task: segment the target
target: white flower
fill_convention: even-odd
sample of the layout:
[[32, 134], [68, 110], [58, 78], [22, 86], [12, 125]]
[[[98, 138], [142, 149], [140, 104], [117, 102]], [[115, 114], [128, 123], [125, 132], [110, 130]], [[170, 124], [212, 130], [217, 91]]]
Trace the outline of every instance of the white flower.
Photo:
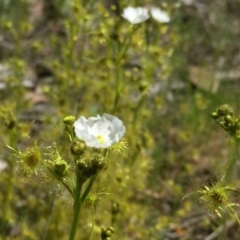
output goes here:
[[133, 24], [137, 24], [146, 21], [149, 17], [148, 10], [145, 8], [139, 7], [135, 8], [131, 7], [128, 7], [123, 10], [123, 14], [121, 16], [127, 20], [131, 23]]
[[108, 114], [104, 114], [101, 118], [98, 114], [97, 117], [91, 117], [87, 119], [83, 116], [78, 119], [74, 124], [75, 130], [76, 137], [85, 142], [87, 146], [97, 148], [108, 148], [115, 144], [122, 138], [125, 133], [126, 129], [121, 120], [114, 116]]
[[150, 10], [150, 12], [153, 18], [157, 21], [161, 23], [166, 23], [170, 22], [170, 18], [168, 14], [169, 13], [167, 13], [159, 8], [153, 7]]
[[0, 159], [0, 172], [7, 168], [8, 166], [8, 164], [4, 161]]

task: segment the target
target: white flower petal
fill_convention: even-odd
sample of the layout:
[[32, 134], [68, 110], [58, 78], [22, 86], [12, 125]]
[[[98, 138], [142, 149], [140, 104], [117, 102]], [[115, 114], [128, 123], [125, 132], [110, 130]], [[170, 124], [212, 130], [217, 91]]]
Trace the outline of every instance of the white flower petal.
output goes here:
[[87, 119], [85, 117], [81, 117], [76, 121], [75, 121], [74, 125], [75, 129], [75, 133], [78, 138], [84, 140], [84, 137], [87, 131], [86, 128], [87, 130], [87, 124], [86, 126]]
[[123, 10], [123, 14], [121, 16], [131, 23], [133, 24], [137, 24], [146, 21], [149, 17], [148, 10], [145, 8], [137, 7], [139, 8], [128, 7]]
[[122, 138], [126, 131], [126, 129], [121, 120], [116, 117], [109, 114], [103, 114], [102, 118], [98, 115], [97, 117], [91, 117], [87, 119], [84, 117], [80, 117], [74, 124], [74, 128], [77, 139], [78, 138], [84, 141], [85, 141], [86, 145], [90, 147], [99, 148], [106, 148], [110, 147], [116, 143]]
[[4, 161], [0, 159], [0, 172], [7, 168], [8, 166], [7, 162]]
[[152, 8], [151, 8], [150, 12], [152, 17], [157, 21], [161, 23], [166, 23], [170, 22], [170, 18], [168, 14], [169, 13], [167, 13], [159, 8], [154, 7]]

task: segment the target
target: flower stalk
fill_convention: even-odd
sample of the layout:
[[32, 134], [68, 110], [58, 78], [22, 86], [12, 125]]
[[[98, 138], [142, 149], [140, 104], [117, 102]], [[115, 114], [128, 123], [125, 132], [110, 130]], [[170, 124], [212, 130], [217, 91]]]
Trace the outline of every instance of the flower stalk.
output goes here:
[[118, 51], [116, 62], [116, 75], [115, 80], [116, 78], [115, 96], [113, 108], [112, 112], [114, 113], [116, 112], [122, 89], [122, 66], [121, 61], [123, 57], [127, 51], [129, 47], [132, 40], [133, 35], [137, 30], [139, 27], [139, 25], [132, 27], [130, 34], [128, 37], [126, 37], [121, 47], [118, 46], [117, 52]]
[[82, 181], [81, 180], [81, 176], [79, 171], [76, 171], [76, 186], [75, 190], [74, 205], [74, 214], [71, 229], [69, 240], [74, 240], [76, 235], [78, 220], [79, 222], [79, 217], [81, 206], [81, 194], [82, 186], [84, 182]]
[[89, 193], [92, 187], [95, 180], [96, 180], [97, 174], [91, 177], [90, 181], [89, 181], [88, 185], [82, 195], [81, 196], [82, 188], [82, 187], [85, 181], [85, 178], [82, 178], [80, 171], [76, 171], [76, 175], [77, 183], [75, 191], [74, 206], [74, 213], [71, 230], [69, 240], [74, 240], [76, 235], [80, 212], [82, 204], [85, 200]]
[[[108, 148], [119, 142], [122, 137], [125, 133], [126, 129], [121, 120], [111, 115], [107, 114], [103, 114], [103, 116], [91, 117], [87, 119], [82, 116], [78, 120], [74, 122], [74, 130], [76, 138], [72, 143], [71, 150], [72, 154], [75, 156], [76, 172], [75, 174], [76, 184], [74, 191], [74, 212], [69, 240], [75, 240], [75, 238], [77, 231], [80, 213], [82, 204], [85, 200], [90, 192], [99, 172], [106, 167], [106, 160], [107, 152]], [[84, 155], [86, 147], [91, 147], [103, 149], [100, 153], [92, 153], [90, 156]], [[82, 192], [83, 184], [89, 179], [88, 183], [84, 191]], [[91, 231], [91, 239], [93, 233]]]

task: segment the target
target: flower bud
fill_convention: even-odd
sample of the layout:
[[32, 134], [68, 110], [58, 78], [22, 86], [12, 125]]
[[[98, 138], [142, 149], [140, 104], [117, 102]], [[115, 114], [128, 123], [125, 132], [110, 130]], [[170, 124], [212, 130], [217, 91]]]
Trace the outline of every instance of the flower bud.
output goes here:
[[8, 129], [13, 129], [17, 124], [17, 120], [14, 114], [13, 107], [15, 106], [12, 106], [8, 103], [4, 104], [0, 107], [0, 117], [1, 123], [5, 125]]
[[236, 130], [240, 130], [240, 120], [238, 118], [235, 124]]
[[240, 142], [240, 135], [236, 135], [236, 141], [239, 142]]
[[217, 112], [219, 117], [224, 116], [226, 116], [228, 114], [232, 116], [233, 116], [233, 110], [229, 105], [225, 104], [217, 108]]
[[12, 22], [8, 21], [4, 24], [4, 28], [8, 30], [10, 30], [14, 27], [13, 26]]
[[82, 171], [82, 172], [89, 167], [89, 164], [87, 163], [87, 159], [85, 158], [82, 159], [77, 161], [77, 166], [78, 170]]
[[100, 154], [94, 154], [89, 158], [83, 158], [77, 161], [77, 167], [80, 172], [81, 172], [82, 176], [89, 178], [97, 173], [101, 170], [105, 168], [106, 167], [106, 163], [103, 156]]
[[219, 117], [218, 113], [216, 112], [212, 112], [211, 116], [212, 116], [213, 119], [218, 119]]
[[111, 237], [112, 234], [110, 230], [106, 230], [105, 233], [105, 234], [107, 237]]
[[107, 228], [102, 228], [101, 231], [101, 239], [104, 240], [110, 240], [110, 238], [114, 232], [115, 231], [113, 227], [112, 226]]
[[71, 5], [72, 9], [75, 13], [79, 13], [80, 11], [80, 6], [75, 3], [72, 3]]
[[119, 203], [115, 202], [113, 202], [112, 205], [112, 210], [111, 210], [113, 215], [118, 215], [116, 214], [120, 213], [120, 207]]
[[71, 153], [74, 155], [81, 155], [85, 152], [86, 148], [86, 146], [85, 142], [80, 140], [77, 140], [73, 142], [70, 148]]
[[226, 122], [231, 123], [232, 123], [233, 119], [231, 115], [227, 114], [224, 119], [225, 119]]
[[71, 115], [67, 116], [63, 119], [64, 124], [68, 125], [72, 125], [75, 121], [75, 117]]
[[113, 233], [115, 232], [115, 230], [111, 225], [108, 229]]
[[116, 221], [121, 211], [120, 204], [116, 202], [114, 202], [113, 201], [111, 211], [112, 219], [112, 223], [113, 225]]
[[80, 171], [82, 176], [88, 178], [92, 176], [91, 171], [91, 165], [89, 159], [85, 158], [83, 158], [77, 161], [77, 167], [78, 171]]
[[69, 166], [63, 159], [62, 161], [56, 162], [54, 166], [54, 172], [58, 177], [63, 178], [65, 175], [66, 177], [67, 171], [68, 173]]
[[143, 91], [147, 90], [150, 85], [149, 82], [145, 81], [142, 81], [139, 85], [139, 91], [141, 92], [145, 92]]
[[96, 154], [98, 153], [94, 154], [93, 154], [91, 158], [93, 168], [95, 168], [99, 171], [105, 168], [106, 166], [106, 162], [104, 158], [101, 154]]
[[16, 125], [16, 120], [14, 119], [10, 119], [4, 123], [6, 124], [6, 125], [8, 129], [13, 129]]

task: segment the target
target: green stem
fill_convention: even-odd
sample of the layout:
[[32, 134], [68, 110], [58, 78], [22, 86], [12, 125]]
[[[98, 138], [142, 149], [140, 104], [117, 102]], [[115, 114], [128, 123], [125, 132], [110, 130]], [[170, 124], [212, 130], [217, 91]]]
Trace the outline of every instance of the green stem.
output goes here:
[[135, 26], [132, 28], [130, 33], [128, 37], [127, 35], [127, 38], [124, 40], [123, 45], [119, 52], [119, 58], [122, 58], [127, 51], [132, 41], [133, 34], [137, 31], [140, 26], [141, 25], [136, 25], [138, 26]]
[[15, 49], [16, 57], [20, 57], [21, 50], [21, 46], [20, 42], [21, 44], [21, 39], [18, 32], [17, 32], [15, 28], [11, 28], [11, 33], [15, 41]]
[[234, 212], [234, 215], [239, 225], [240, 225], [240, 220], [237, 214]]
[[240, 220], [237, 214], [233, 208], [234, 207], [229, 206], [229, 208], [231, 212], [234, 216], [240, 226]]
[[81, 199], [81, 194], [82, 186], [84, 182], [81, 178], [81, 173], [78, 171], [76, 171], [76, 186], [75, 190], [74, 207], [74, 214], [71, 229], [69, 240], [74, 240], [75, 238], [76, 233], [77, 229], [78, 219], [79, 221], [79, 215], [81, 207], [82, 202]]
[[141, 97], [141, 99], [139, 101], [134, 113], [133, 122], [133, 124], [134, 128], [137, 121], [139, 112], [140, 112], [140, 110], [144, 103], [146, 98], [146, 96], [144, 93]]
[[[11, 160], [13, 159], [7, 158], [8, 162], [10, 166], [8, 176], [7, 182], [6, 186], [7, 186], [5, 195], [3, 197], [2, 216], [2, 220], [0, 223], [0, 232], [4, 234], [2, 236], [3, 238], [1, 239], [6, 239], [7, 236], [5, 235], [7, 222], [8, 222], [11, 217], [11, 206], [12, 198], [14, 183], [14, 161]], [[10, 131], [9, 136], [9, 145], [13, 146], [13, 150], [16, 145], [20, 135], [18, 135], [17, 129], [13, 129], [15, 130]]]
[[121, 59], [119, 58], [118, 57], [117, 62], [116, 76], [116, 80], [115, 97], [114, 104], [112, 113], [114, 114], [116, 111], [119, 100], [122, 87], [122, 80], [121, 63]]
[[95, 205], [90, 206], [92, 207], [92, 224], [90, 236], [89, 240], [92, 240], [94, 230], [95, 224], [95, 215], [94, 211], [95, 213], [94, 206]]
[[[234, 156], [235, 157], [231, 157], [233, 158], [229, 160], [227, 164], [228, 164], [225, 175], [225, 178], [228, 179], [228, 178], [234, 169], [234, 168], [236, 165], [237, 158]], [[240, 155], [240, 148], [239, 139], [238, 141], [235, 137], [235, 141], [237, 146], [237, 150], [236, 150], [238, 154], [239, 157]]]
[[120, 96], [122, 89], [122, 67], [121, 62], [122, 58], [127, 51], [129, 47], [132, 40], [132, 37], [135, 32], [139, 27], [138, 25], [131, 30], [130, 34], [124, 41], [122, 47], [119, 47], [118, 45], [117, 54], [116, 67], [117, 65], [116, 74], [116, 83], [115, 94], [115, 98], [112, 112], [113, 114], [116, 112], [118, 103], [120, 98]]
[[81, 194], [82, 186], [85, 181], [85, 179], [82, 179], [81, 174], [79, 171], [77, 171], [76, 176], [77, 183], [75, 191], [74, 208], [74, 214], [72, 224], [71, 231], [70, 235], [69, 240], [74, 240], [77, 230], [77, 226], [79, 218], [80, 211], [82, 204], [86, 198], [90, 191], [95, 180], [97, 176], [97, 174], [92, 177], [87, 187], [83, 193], [81, 197]]
[[85, 202], [84, 201], [89, 193], [95, 180], [97, 176], [97, 174], [93, 176], [90, 181], [87, 187], [82, 195], [81, 200], [81, 202]]
[[12, 166], [9, 171], [10, 171], [8, 177], [8, 181], [7, 179], [8, 184], [6, 185], [7, 187], [6, 195], [4, 196], [4, 200], [2, 208], [2, 215], [3, 219], [2, 220], [1, 227], [0, 229], [3, 234], [3, 239], [5, 239], [6, 235], [5, 237], [6, 227], [7, 223], [9, 220], [11, 212], [10, 211], [10, 206], [12, 195], [13, 185], [14, 181], [13, 176], [14, 178], [14, 171]]

